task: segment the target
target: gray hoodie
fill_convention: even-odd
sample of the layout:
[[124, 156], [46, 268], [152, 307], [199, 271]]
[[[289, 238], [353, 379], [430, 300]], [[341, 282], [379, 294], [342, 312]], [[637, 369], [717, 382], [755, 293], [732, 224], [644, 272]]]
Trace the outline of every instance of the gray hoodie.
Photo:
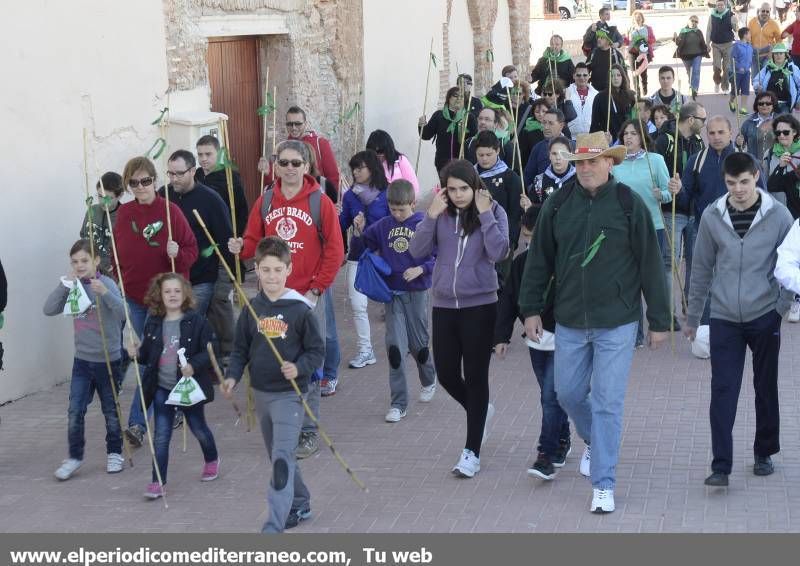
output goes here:
[[716, 200], [703, 212], [694, 250], [689, 298], [688, 326], [697, 328], [710, 287], [711, 297], [711, 318], [735, 322], [749, 322], [774, 309], [783, 317], [793, 300], [793, 293], [781, 288], [774, 276], [778, 247], [790, 229], [793, 221], [788, 209], [767, 193], [758, 189], [761, 196], [761, 206], [745, 236], [741, 239], [733, 228], [727, 208], [727, 193]]

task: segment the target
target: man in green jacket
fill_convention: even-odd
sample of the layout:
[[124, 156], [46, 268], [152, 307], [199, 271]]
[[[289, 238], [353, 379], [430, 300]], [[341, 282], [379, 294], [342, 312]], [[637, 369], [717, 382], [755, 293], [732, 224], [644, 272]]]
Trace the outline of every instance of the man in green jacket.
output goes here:
[[587, 444], [579, 467], [581, 474], [592, 477], [593, 497], [590, 512], [614, 512], [615, 471], [621, 437], [624, 400], [637, 330], [641, 293], [646, 298], [649, 327], [648, 341], [653, 349], [666, 339], [670, 324], [670, 312], [659, 246], [652, 219], [643, 201], [631, 189], [612, 178], [611, 168], [625, 158], [626, 149], [621, 146], [609, 148], [603, 132], [578, 135], [575, 153], [566, 157], [576, 164], [576, 181], [563, 187], [546, 200], [540, 213], [532, 249], [525, 266], [519, 302], [527, 336], [535, 342], [542, 336], [541, 314], [545, 307], [544, 297], [550, 285], [557, 285], [554, 312], [556, 321], [555, 356], [555, 387], [559, 402], [575, 424], [578, 433]]

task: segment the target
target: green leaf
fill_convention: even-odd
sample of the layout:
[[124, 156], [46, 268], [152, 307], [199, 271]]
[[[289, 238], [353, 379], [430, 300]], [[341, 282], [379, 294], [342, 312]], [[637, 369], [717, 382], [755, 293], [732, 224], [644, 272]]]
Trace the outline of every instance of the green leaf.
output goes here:
[[203, 258], [207, 258], [211, 256], [215, 253], [215, 250], [218, 246], [218, 244], [212, 244], [205, 248], [200, 252], [200, 254]]
[[100, 199], [102, 203], [105, 208], [109, 208], [111, 206], [112, 202], [112, 198], [108, 196], [105, 196]]
[[224, 170], [229, 168], [232, 170], [238, 170], [238, 168], [235, 164], [230, 158], [230, 156], [228, 148], [223, 146], [219, 149], [217, 161], [215, 166], [214, 171]]
[[85, 200], [85, 204], [87, 205], [87, 208], [89, 208], [92, 206], [93, 202], [93, 198], [92, 196], [88, 196]]
[[487, 49], [485, 55], [486, 55], [486, 59], [489, 63], [494, 62], [494, 54], [492, 49], [490, 48], [491, 49]]
[[276, 104], [271, 93], [267, 93], [266, 102], [264, 105], [257, 108], [257, 115], [262, 116], [267, 116], [273, 113], [276, 109]]
[[606, 238], [605, 233], [601, 232], [597, 238], [592, 244], [587, 251], [587, 255], [581, 264], [582, 268], [589, 264], [598, 252], [601, 244]]
[[160, 137], [155, 140], [155, 141], [147, 151], [145, 154], [145, 156], [155, 160], [159, 158], [166, 148], [166, 140]]
[[432, 63], [434, 67], [438, 68], [437, 58], [435, 54], [432, 51], [430, 54], [431, 63]]
[[162, 120], [163, 120], [165, 115], [168, 111], [168, 107], [164, 107], [159, 115], [155, 120], [151, 122], [151, 125], [156, 125], [160, 124]]

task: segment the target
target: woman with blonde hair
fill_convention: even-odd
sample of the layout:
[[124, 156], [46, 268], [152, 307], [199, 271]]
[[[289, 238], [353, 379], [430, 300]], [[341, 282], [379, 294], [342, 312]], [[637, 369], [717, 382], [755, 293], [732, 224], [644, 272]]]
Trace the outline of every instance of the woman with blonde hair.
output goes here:
[[639, 76], [639, 80], [633, 80], [636, 84], [636, 91], [638, 96], [646, 96], [648, 87], [647, 66], [652, 60], [656, 39], [652, 27], [645, 24], [645, 15], [639, 10], [635, 10], [632, 14], [632, 22], [631, 27], [624, 39], [624, 43], [628, 48], [628, 53], [630, 57], [631, 67], [634, 73], [634, 77]]

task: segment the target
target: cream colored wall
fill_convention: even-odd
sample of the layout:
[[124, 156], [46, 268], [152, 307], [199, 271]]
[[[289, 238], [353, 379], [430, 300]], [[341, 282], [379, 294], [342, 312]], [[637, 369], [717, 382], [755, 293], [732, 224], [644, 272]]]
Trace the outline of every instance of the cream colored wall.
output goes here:
[[498, 0], [498, 11], [492, 35], [494, 48], [493, 77], [493, 84], [501, 77], [501, 69], [505, 66], [513, 63], [511, 45], [511, 41], [508, 3], [504, 0]]
[[161, 103], [155, 98], [167, 88], [162, 0], [140, 0], [136, 2], [109, 2], [105, 0], [66, 2], [31, 0], [14, 4], [13, 25], [6, 25], [0, 40], [4, 57], [4, 84], [0, 98], [6, 132], [0, 139], [0, 149], [5, 169], [0, 210], [0, 256], [9, 281], [9, 304], [0, 338], [5, 348], [5, 371], [0, 372], [0, 404], [65, 380], [70, 374], [73, 351], [71, 323], [61, 317], [48, 319], [41, 314], [44, 300], [68, 268], [68, 249], [77, 238], [85, 209], [82, 145], [82, 128], [89, 128], [96, 157], [89, 157], [90, 183], [94, 184], [100, 171], [121, 169], [128, 157], [145, 152], [157, 135], [150, 123], [157, 115]]

